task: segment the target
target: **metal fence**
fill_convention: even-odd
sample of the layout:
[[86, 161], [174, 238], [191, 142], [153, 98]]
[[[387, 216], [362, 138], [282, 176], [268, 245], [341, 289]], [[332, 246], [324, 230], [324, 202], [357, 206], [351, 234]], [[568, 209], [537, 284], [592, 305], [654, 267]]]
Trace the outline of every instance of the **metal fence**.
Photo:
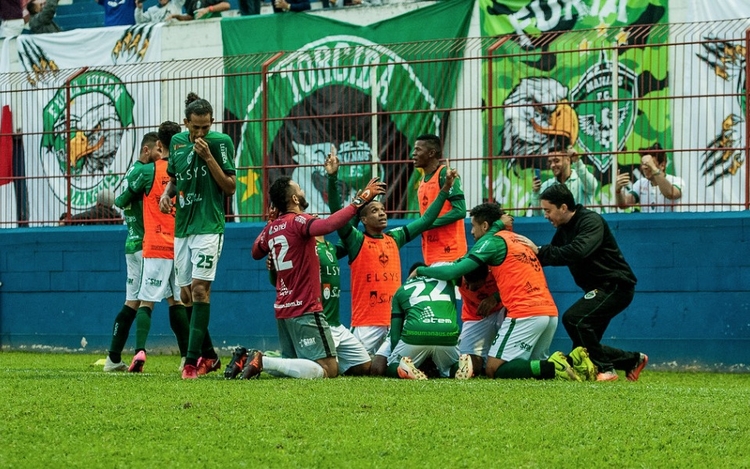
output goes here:
[[[389, 184], [384, 202], [392, 217], [407, 217], [416, 214], [416, 188], [420, 174], [412, 167], [409, 129], [434, 127], [444, 142], [444, 156], [461, 174], [468, 207], [486, 200], [496, 200], [518, 214], [535, 215], [533, 178], [550, 179], [555, 176], [549, 165], [549, 155], [558, 136], [567, 135], [596, 182], [589, 205], [603, 212], [616, 211], [617, 172], [632, 174], [627, 190], [643, 175], [637, 150], [657, 142], [668, 151], [667, 172], [681, 178], [683, 198], [662, 204], [670, 211], [745, 210], [750, 200], [750, 178], [748, 172], [747, 49], [750, 37], [742, 20], [709, 23], [653, 25], [548, 34], [532, 37], [475, 38], [344, 48], [330, 55], [314, 51], [275, 51], [257, 55], [163, 62], [112, 67], [125, 86], [147, 95], [151, 122], [182, 121], [183, 101], [190, 90], [214, 103], [216, 128], [231, 136], [236, 148], [238, 191], [227, 206], [231, 221], [261, 220], [268, 204], [267, 189], [273, 178], [285, 173], [304, 183], [313, 212], [327, 213], [325, 177], [320, 165], [331, 144], [337, 146], [344, 162], [340, 171], [343, 193], [350, 196], [371, 176], [379, 176]], [[4, 124], [0, 132], [0, 189], [15, 196], [0, 199], [2, 213], [15, 213], [14, 219], [0, 217], [0, 227], [53, 225], [76, 214], [72, 206], [76, 164], [100, 164], [99, 172], [121, 177], [125, 170], [106, 169], [106, 160], [88, 161], [110, 139], [121, 138], [126, 127], [107, 119], [82, 119], [74, 105], [89, 98], [74, 78], [85, 70], [61, 70], [43, 60], [33, 73], [0, 74], [0, 95], [12, 108], [17, 129]], [[47, 130], [32, 133], [32, 120], [49, 118], [28, 112], [49, 75], [66, 78], [60, 106], [66, 114]], [[28, 151], [31, 142], [59, 137], [66, 143], [57, 151], [62, 174], [30, 170], [41, 159]], [[135, 125], [131, 158], [137, 158], [139, 137], [153, 128]], [[33, 215], [47, 212], [33, 208], [64, 202], [63, 214]], [[330, 81], [302, 100], [293, 98]], [[62, 187], [60, 193], [43, 189], [47, 186]], [[413, 99], [422, 92], [423, 102]], [[531, 39], [535, 48], [524, 46]]]

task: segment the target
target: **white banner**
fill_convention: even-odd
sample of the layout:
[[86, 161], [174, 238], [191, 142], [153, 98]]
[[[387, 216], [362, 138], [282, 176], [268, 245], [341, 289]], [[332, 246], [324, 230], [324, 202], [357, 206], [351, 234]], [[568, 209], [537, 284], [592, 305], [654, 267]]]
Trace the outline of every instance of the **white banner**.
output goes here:
[[[15, 184], [6, 181], [0, 181], [0, 221], [3, 222], [0, 227], [7, 228], [11, 228], [16, 227], [17, 213], [15, 190]], [[5, 106], [10, 106], [10, 86], [4, 79], [0, 85], [0, 132], [8, 127], [8, 123], [3, 121], [2, 110]], [[10, 39], [2, 41], [0, 49], [0, 74], [7, 74], [10, 70]], [[13, 159], [12, 148], [8, 148], [6, 144], [0, 144], [0, 165], [6, 164]], [[10, 126], [12, 130], [12, 122]]]
[[26, 136], [24, 141], [29, 195], [29, 219], [54, 224], [70, 203], [73, 213], [93, 207], [98, 191], [108, 188], [119, 194], [125, 171], [138, 158], [138, 145], [143, 134], [155, 130], [160, 122], [159, 101], [159, 66], [143, 64], [161, 61], [161, 24], [76, 30], [53, 34], [21, 36], [17, 39], [18, 55], [27, 77], [22, 102], [30, 104], [24, 111], [22, 126]]
[[[677, 120], [673, 126], [675, 148], [688, 150], [683, 152], [675, 152], [675, 173], [684, 179], [685, 183], [683, 202], [702, 205], [690, 207], [691, 211], [743, 210], [747, 195], [745, 188], [747, 165], [744, 149], [746, 136], [745, 125], [746, 108], [745, 95], [746, 84], [745, 67], [746, 60], [745, 31], [750, 25], [750, 3], [745, 0], [727, 0], [720, 2], [692, 0], [688, 6], [688, 22], [699, 22], [687, 38], [682, 27], [679, 36], [671, 41], [697, 42], [687, 46], [683, 54], [674, 61], [675, 91], [686, 98], [674, 100], [675, 116], [682, 116], [682, 126]], [[738, 18], [747, 19], [729, 21]]]

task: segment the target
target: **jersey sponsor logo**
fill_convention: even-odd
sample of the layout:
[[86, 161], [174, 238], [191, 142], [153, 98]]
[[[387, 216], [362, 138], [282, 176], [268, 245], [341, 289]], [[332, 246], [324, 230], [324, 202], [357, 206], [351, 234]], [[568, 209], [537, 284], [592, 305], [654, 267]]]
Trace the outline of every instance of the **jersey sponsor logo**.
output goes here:
[[366, 283], [389, 282], [400, 282], [400, 275], [396, 273], [384, 272], [380, 273], [376, 272], [377, 273], [367, 274], [366, 279]]
[[450, 324], [454, 321], [448, 318], [440, 318], [436, 317], [433, 310], [430, 306], [426, 306], [420, 315], [420, 319], [422, 323], [429, 324]]
[[162, 280], [153, 278], [146, 278], [144, 283], [148, 286], [152, 286], [159, 287], [162, 285]]
[[275, 309], [283, 309], [287, 308], [300, 306], [302, 305], [302, 301], [300, 300], [296, 300], [298, 301], [288, 302], [283, 304], [275, 303], [274, 306]]
[[370, 292], [370, 297], [369, 295], [370, 302], [370, 306], [373, 307], [378, 304], [388, 303], [389, 305], [392, 301], [393, 295], [385, 293], [380, 293], [376, 290]]
[[[70, 180], [70, 202], [73, 210], [83, 210], [96, 204], [96, 196], [101, 190], [110, 189], [116, 192], [123, 182], [123, 175], [137, 156], [135, 136], [134, 100], [121, 80], [115, 74], [98, 70], [83, 73], [72, 80], [70, 86], [60, 87], [43, 109], [43, 133], [41, 140], [39, 159], [51, 189], [60, 202], [67, 203], [68, 184]], [[68, 166], [70, 171], [70, 178], [54, 177], [68, 175]], [[68, 128], [67, 119], [69, 114], [71, 118]]]
[[389, 262], [389, 257], [383, 250], [379, 256], [378, 260], [383, 267], [386, 267]]
[[283, 222], [278, 224], [269, 226], [268, 235], [272, 235], [278, 232], [279, 231], [286, 229], [286, 222]]

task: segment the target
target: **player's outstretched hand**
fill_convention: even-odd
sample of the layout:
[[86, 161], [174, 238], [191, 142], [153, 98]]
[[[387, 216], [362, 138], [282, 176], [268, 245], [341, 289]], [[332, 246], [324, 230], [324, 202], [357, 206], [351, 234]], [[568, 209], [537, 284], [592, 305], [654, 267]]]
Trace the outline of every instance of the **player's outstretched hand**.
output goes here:
[[159, 202], [159, 207], [161, 212], [164, 213], [171, 213], [174, 205], [171, 199], [167, 194], [166, 192], [160, 197]]
[[443, 191], [450, 192], [451, 189], [455, 180], [455, 179], [459, 177], [458, 173], [456, 169], [452, 169], [448, 168], [446, 174], [446, 178], [444, 184], [442, 188]]
[[534, 254], [538, 254], [539, 250], [539, 249], [535, 243], [528, 238], [524, 236], [517, 233], [515, 233], [516, 240], [517, 240], [529, 247], [534, 253]]
[[324, 169], [328, 175], [333, 175], [337, 174], [339, 166], [339, 161], [337, 155], [337, 151], [336, 147], [332, 144], [330, 153], [327, 157], [324, 163]]
[[497, 306], [499, 302], [494, 295], [491, 295], [486, 298], [482, 300], [479, 304], [477, 308], [477, 315], [481, 317], [486, 317], [490, 315], [494, 311]]
[[368, 184], [355, 198], [352, 203], [355, 207], [359, 208], [373, 200], [376, 196], [385, 194], [386, 189], [386, 184], [379, 181], [379, 178], [372, 178]]

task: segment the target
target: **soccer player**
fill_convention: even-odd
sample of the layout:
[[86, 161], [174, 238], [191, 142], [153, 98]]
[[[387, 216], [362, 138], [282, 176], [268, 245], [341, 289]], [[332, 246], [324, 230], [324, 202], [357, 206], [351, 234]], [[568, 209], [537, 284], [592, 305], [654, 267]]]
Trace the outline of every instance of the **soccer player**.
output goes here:
[[542, 265], [560, 266], [567, 265], [576, 284], [585, 292], [584, 296], [570, 307], [563, 315], [563, 324], [575, 347], [585, 347], [599, 370], [597, 381], [613, 381], [619, 379], [616, 370], [625, 370], [627, 380], [637, 381], [641, 372], [648, 362], [648, 356], [639, 352], [629, 352], [601, 344], [601, 339], [611, 320], [631, 303], [637, 279], [623, 256], [611, 231], [602, 216], [575, 203], [572, 193], [564, 185], [554, 185], [541, 194], [541, 202], [545, 217], [557, 230], [549, 244], [539, 247], [526, 238], [521, 239], [537, 256]]
[[[370, 374], [371, 359], [364, 347], [340, 321], [340, 268], [337, 260], [347, 255], [342, 245], [335, 245], [327, 240], [322, 236], [316, 236], [316, 249], [320, 264], [320, 270], [322, 305], [325, 319], [329, 326], [336, 351], [339, 375], [361, 376]], [[232, 380], [244, 366], [248, 353], [244, 346], [236, 349], [232, 359], [225, 372], [225, 377]], [[270, 273], [269, 277], [273, 285], [277, 285], [277, 277], [274, 265], [269, 255], [267, 259], [267, 267]], [[257, 353], [252, 350], [251, 354]]]
[[[449, 170], [442, 189], [423, 216], [403, 227], [387, 231], [387, 215], [383, 204], [375, 200], [361, 207], [356, 213], [366, 229], [362, 232], [352, 223], [345, 225], [338, 233], [347, 251], [351, 268], [352, 299], [351, 318], [352, 331], [355, 337], [362, 342], [369, 354], [375, 354], [387, 335], [391, 320], [391, 303], [395, 292], [401, 285], [401, 265], [399, 249], [431, 226], [436, 219], [445, 201], [449, 197], [451, 188], [457, 178], [457, 170]], [[328, 201], [331, 211], [337, 211], [341, 203], [337, 180], [339, 162], [334, 148], [324, 164], [328, 177]]]
[[143, 189], [140, 181], [153, 177], [154, 169], [152, 149], [153, 141], [145, 137], [141, 141], [139, 158], [135, 161], [126, 174], [125, 179], [127, 187], [115, 200], [115, 204], [122, 209], [128, 229], [125, 247], [127, 277], [126, 284], [126, 300], [121, 310], [117, 315], [114, 321], [112, 337], [110, 346], [104, 367], [104, 372], [123, 371], [128, 370], [128, 365], [122, 361], [121, 355], [128, 338], [130, 329], [135, 319], [139, 305], [137, 295], [141, 282], [142, 260], [142, 246], [144, 233], [143, 218]]
[[[190, 330], [186, 360], [182, 373], [182, 379], [195, 379], [200, 375], [220, 369], [220, 361], [212, 345], [204, 343], [208, 336], [211, 285], [215, 277], [218, 262], [222, 251], [225, 222], [225, 198], [234, 194], [236, 187], [233, 144], [229, 135], [209, 130], [214, 121], [212, 104], [192, 93], [187, 96], [184, 124], [188, 130], [173, 136], [167, 170], [171, 179], [160, 200], [160, 210], [168, 214], [176, 206], [174, 253], [177, 285], [181, 287], [181, 300], [188, 310], [190, 318]], [[176, 195], [176, 204], [171, 201]]]
[[[443, 204], [438, 217], [432, 224], [430, 229], [422, 233], [422, 249], [424, 262], [429, 265], [439, 262], [452, 262], [466, 254], [467, 250], [467, 245], [464, 221], [466, 214], [465, 198], [459, 180], [454, 183], [447, 199]], [[436, 198], [442, 187], [449, 171], [447, 166], [439, 163], [442, 156], [442, 146], [440, 138], [436, 135], [426, 134], [417, 137], [412, 154], [415, 167], [421, 169], [423, 174], [418, 190], [419, 209], [420, 215], [424, 215], [427, 209]]]
[[160, 198], [170, 179], [167, 173], [168, 148], [173, 136], [180, 132], [180, 126], [176, 123], [168, 121], [161, 124], [158, 133], [154, 132], [147, 134], [151, 145], [154, 162], [154, 173], [152, 178], [140, 178], [138, 183], [143, 185], [135, 189], [144, 192], [143, 201], [143, 215], [144, 225], [142, 281], [138, 294], [140, 304], [136, 316], [136, 338], [135, 353], [128, 372], [141, 372], [146, 360], [145, 345], [151, 325], [151, 319], [154, 303], [166, 298], [169, 305], [169, 314], [170, 324], [177, 340], [182, 361], [186, 358], [189, 329], [186, 308], [180, 301], [180, 291], [176, 284], [174, 266], [174, 214], [161, 212], [159, 204]]
[[[438, 370], [440, 377], [453, 377], [457, 379], [469, 379], [473, 374], [471, 358], [467, 354], [459, 355], [458, 343], [459, 331], [454, 282], [434, 279], [421, 276], [409, 277], [393, 296], [390, 333], [391, 353], [388, 359], [387, 376], [405, 379], [427, 379], [426, 375], [418, 368], [428, 357], [432, 359]], [[409, 268], [412, 272], [424, 263], [418, 263]]]
[[500, 330], [489, 350], [485, 371], [486, 376], [493, 378], [521, 378], [581, 380], [572, 365], [589, 380], [593, 377], [594, 370], [583, 349], [571, 353], [570, 361], [562, 352], [556, 352], [549, 356], [549, 349], [558, 321], [558, 312], [549, 290], [539, 261], [530, 249], [522, 243], [516, 234], [501, 228], [502, 223], [496, 223], [501, 217], [501, 209], [496, 203], [483, 203], [471, 209], [472, 234], [478, 241], [464, 258], [451, 265], [418, 268], [415, 274], [445, 280], [451, 280], [466, 274], [483, 264], [487, 264], [494, 278], [507, 313]]
[[505, 310], [499, 295], [496, 282], [486, 265], [481, 265], [476, 269], [464, 275], [458, 288], [462, 299], [462, 308], [461, 315], [462, 325], [459, 340], [459, 354], [468, 354], [472, 362], [472, 369], [475, 375], [479, 375], [484, 369], [484, 364], [487, 358], [490, 345], [499, 331], [505, 316]]
[[321, 304], [320, 262], [316, 250], [316, 237], [330, 233], [345, 225], [356, 213], [358, 208], [369, 202], [378, 195], [385, 193], [385, 184], [373, 179], [349, 206], [338, 211], [326, 219], [318, 219], [304, 212], [308, 205], [304, 192], [297, 183], [287, 176], [282, 176], [274, 181], [269, 190], [271, 203], [279, 212], [278, 218], [269, 222], [255, 241], [252, 248], [252, 257], [257, 260], [270, 254], [277, 274], [277, 298], [274, 306], [283, 358], [265, 357], [257, 350], [249, 357], [242, 374], [245, 379], [256, 376], [263, 370], [299, 378], [313, 378], [336, 377], [338, 373], [335, 344]]

